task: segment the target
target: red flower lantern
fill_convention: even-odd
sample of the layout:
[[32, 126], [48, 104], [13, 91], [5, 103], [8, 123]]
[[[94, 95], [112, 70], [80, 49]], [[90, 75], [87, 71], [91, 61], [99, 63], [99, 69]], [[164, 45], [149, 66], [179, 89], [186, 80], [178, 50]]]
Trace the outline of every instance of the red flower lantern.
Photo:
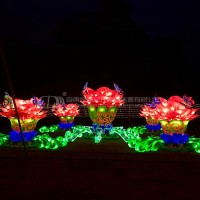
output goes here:
[[96, 90], [96, 91], [90, 88], [85, 85], [84, 89], [83, 90], [83, 96], [86, 99], [80, 102], [89, 108], [88, 109], [89, 115], [93, 123], [98, 125], [101, 126], [107, 126], [111, 124], [116, 116], [117, 111], [118, 107], [124, 104], [123, 95], [122, 91], [115, 83], [114, 85], [115, 89], [113, 90], [107, 87], [101, 87]]
[[[159, 121], [162, 127], [164, 134], [163, 136], [169, 141], [169, 136], [173, 136], [175, 133], [176, 137], [177, 137], [181, 138], [181, 134], [183, 137], [187, 128], [189, 121], [194, 119], [199, 116], [197, 115], [198, 108], [193, 108], [194, 102], [191, 97], [187, 97], [185, 96], [182, 98], [178, 96], [172, 96], [167, 100], [163, 98], [159, 98], [161, 103], [157, 105], [155, 111], [155, 115], [154, 115]], [[183, 142], [184, 143], [188, 140], [188, 136], [186, 140], [185, 138]], [[178, 142], [176, 138], [176, 143], [183, 143], [178, 140]]]
[[74, 120], [75, 116], [79, 115], [79, 106], [76, 104], [72, 104], [72, 103], [70, 104], [64, 104], [60, 105], [62, 104], [53, 105], [52, 110], [53, 114], [56, 116], [58, 116], [61, 122], [60, 125], [59, 123], [60, 128], [71, 128], [74, 124]]
[[[36, 132], [34, 130], [36, 127], [38, 121], [43, 118], [46, 117], [46, 111], [42, 110], [44, 105], [42, 100], [36, 97], [29, 99], [30, 100], [15, 99], [16, 108], [15, 108], [13, 100], [9, 95], [5, 95], [3, 104], [0, 108], [0, 113], [3, 117], [7, 117], [10, 120], [11, 124], [12, 131], [10, 133], [10, 139], [16, 142], [21, 141], [22, 139], [20, 135], [20, 127], [21, 125], [21, 129], [24, 135], [25, 141], [29, 141], [30, 140], [35, 136], [36, 136]], [[18, 114], [19, 120], [18, 122], [17, 113]], [[20, 122], [20, 126], [19, 126], [19, 122]]]
[[152, 103], [148, 103], [142, 106], [141, 110], [140, 111], [140, 116], [141, 116], [145, 117], [146, 121], [147, 125], [146, 123], [146, 128], [151, 131], [156, 131], [161, 129], [161, 127], [159, 121], [155, 116], [156, 112], [155, 111], [156, 106], [160, 103], [159, 99], [156, 97], [154, 97]]

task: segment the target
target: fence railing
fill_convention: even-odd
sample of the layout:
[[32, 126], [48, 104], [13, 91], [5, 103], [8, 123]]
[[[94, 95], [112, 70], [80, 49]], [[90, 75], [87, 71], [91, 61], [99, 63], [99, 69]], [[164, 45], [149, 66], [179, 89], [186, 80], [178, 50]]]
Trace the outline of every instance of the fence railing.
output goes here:
[[[153, 97], [125, 97], [123, 98], [125, 102], [122, 106], [121, 105], [118, 109], [117, 113], [116, 118], [130, 118], [128, 117], [135, 118], [141, 118], [141, 116], [139, 115], [141, 107], [146, 103], [152, 102]], [[53, 105], [55, 104], [72, 103], [76, 103], [79, 107], [79, 111], [80, 109], [79, 115], [76, 117], [87, 117], [89, 116], [87, 107], [80, 102], [85, 99], [82, 97], [72, 97], [52, 96], [41, 96], [43, 97], [39, 97], [45, 101], [45, 102], [44, 110], [47, 110], [47, 117], [49, 117], [53, 116], [53, 114], [51, 110]], [[200, 104], [196, 103], [195, 106], [196, 108], [200, 108]]]

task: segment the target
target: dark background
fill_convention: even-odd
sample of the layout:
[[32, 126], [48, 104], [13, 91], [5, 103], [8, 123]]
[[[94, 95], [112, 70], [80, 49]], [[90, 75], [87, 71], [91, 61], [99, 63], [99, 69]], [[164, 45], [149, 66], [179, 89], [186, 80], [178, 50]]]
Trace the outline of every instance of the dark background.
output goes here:
[[[124, 91], [124, 96], [135, 96], [148, 97], [156, 94], [167, 98], [172, 95], [179, 95], [188, 94], [199, 104], [199, 75], [198, 70], [200, 63], [198, 56], [200, 47], [199, 8], [197, 1], [170, 0], [57, 0], [0, 0], [0, 40], [7, 64], [7, 68], [4, 67], [1, 55], [0, 62], [0, 99], [3, 100], [4, 92], [12, 93], [8, 82], [11, 81], [14, 93], [17, 98], [30, 98], [34, 96], [57, 95], [61, 96], [63, 92], [67, 92], [68, 96], [82, 96], [81, 91], [85, 82], [89, 83], [89, 87], [96, 89], [102, 86], [113, 88], [113, 82], [117, 83]], [[98, 145], [90, 140], [84, 140], [79, 138], [74, 142], [69, 143], [67, 147], [58, 151], [28, 150], [26, 157], [23, 147], [15, 149], [9, 148], [0, 150], [0, 171], [1, 199], [84, 199], [88, 200], [117, 199], [166, 199], [198, 199], [200, 170], [199, 155], [195, 152], [155, 152], [139, 153], [130, 148], [123, 140], [102, 140]], [[195, 130], [193, 135], [198, 135], [199, 122], [195, 120], [190, 122], [188, 131]], [[6, 118], [2, 118], [1, 124], [9, 129], [9, 122]], [[131, 125], [136, 125], [134, 119]], [[7, 77], [6, 68], [9, 72]], [[195, 122], [198, 126], [193, 126]], [[49, 123], [53, 122], [48, 119]]]
[[113, 83], [117, 83], [124, 91], [124, 96], [151, 96], [156, 95], [168, 98], [172, 95], [182, 95], [186, 94], [192, 96], [195, 101], [200, 102], [198, 91], [199, 73], [197, 72], [200, 62], [198, 58], [200, 44], [199, 16], [197, 1], [159, 1], [113, 0], [83, 1], [79, 0], [69, 1], [49, 1], [45, 0], [41, 1], [25, 0], [17, 1], [10, 0], [4, 1], [0, 9], [0, 38], [9, 73], [7, 78], [5, 67], [1, 67], [0, 94], [3, 99], [4, 92], [12, 93], [8, 80], [10, 79], [16, 98], [29, 98], [33, 96], [56, 95], [62, 96], [63, 92], [67, 92], [67, 96], [82, 96], [81, 91], [85, 82], [89, 83], [89, 87], [96, 89], [102, 86], [113, 88]]

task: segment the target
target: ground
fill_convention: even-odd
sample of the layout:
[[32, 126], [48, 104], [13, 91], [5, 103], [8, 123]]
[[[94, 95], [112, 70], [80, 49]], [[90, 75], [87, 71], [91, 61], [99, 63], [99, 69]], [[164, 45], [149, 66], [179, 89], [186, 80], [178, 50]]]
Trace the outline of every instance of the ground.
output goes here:
[[65, 148], [57, 150], [44, 150], [28, 148], [24, 149], [23, 146], [16, 148], [0, 148], [0, 183], [1, 199], [27, 199], [31, 200], [46, 199], [76, 199], [81, 200], [128, 199], [172, 199], [198, 199], [199, 194], [200, 164], [200, 154], [193, 152], [169, 151], [161, 151], [140, 153], [128, 147], [127, 143], [120, 139], [104, 140], [96, 144], [93, 140], [81, 138], [77, 138], [74, 142], [70, 142]]

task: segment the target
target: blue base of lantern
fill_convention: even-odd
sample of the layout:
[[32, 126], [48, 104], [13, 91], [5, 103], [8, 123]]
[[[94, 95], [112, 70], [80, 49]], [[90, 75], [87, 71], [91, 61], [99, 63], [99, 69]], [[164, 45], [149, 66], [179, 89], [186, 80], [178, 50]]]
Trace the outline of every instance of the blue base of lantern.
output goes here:
[[104, 125], [92, 124], [91, 130], [94, 132], [98, 132], [101, 131], [102, 133], [109, 134], [112, 128], [112, 124]]
[[[11, 132], [10, 130], [9, 136], [11, 141], [16, 142], [21, 142], [23, 141], [21, 133], [16, 131], [12, 130]], [[24, 141], [26, 142], [30, 141], [35, 137], [38, 135], [36, 131], [33, 131], [29, 132], [24, 132], [22, 133], [23, 135]]]
[[60, 129], [69, 129], [75, 125], [73, 121], [72, 123], [60, 123], [58, 124]]
[[148, 130], [152, 131], [156, 131], [161, 129], [161, 125], [159, 123], [155, 125], [146, 124], [145, 126]]
[[165, 143], [170, 144], [183, 144], [187, 143], [189, 139], [189, 135], [187, 134], [178, 133], [174, 133], [171, 135], [163, 133], [160, 135], [160, 138], [164, 140]]

